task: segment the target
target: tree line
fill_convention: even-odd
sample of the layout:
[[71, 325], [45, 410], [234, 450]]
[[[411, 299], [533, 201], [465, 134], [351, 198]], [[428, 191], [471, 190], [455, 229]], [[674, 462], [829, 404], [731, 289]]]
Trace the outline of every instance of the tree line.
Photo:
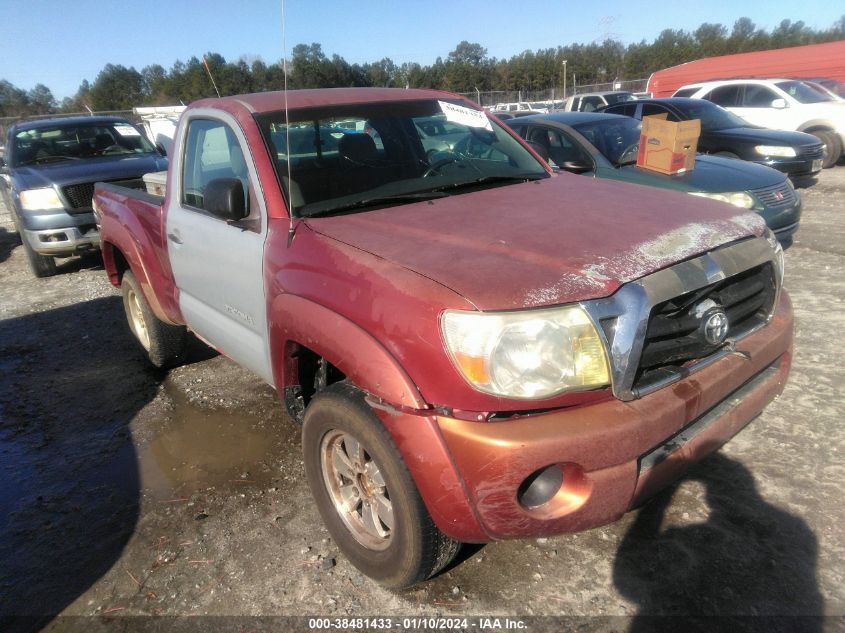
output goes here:
[[[463, 41], [443, 59], [439, 56], [431, 66], [410, 62], [398, 65], [389, 58], [362, 64], [351, 64], [338, 54], [327, 55], [319, 43], [296, 45], [287, 63], [289, 89], [352, 86], [436, 88], [455, 92], [537, 90], [559, 87], [564, 83], [563, 72], [566, 67], [568, 85], [643, 78], [657, 70], [703, 57], [827, 42], [845, 39], [845, 14], [828, 29], [812, 29], [800, 21], [784, 20], [771, 31], [759, 28], [746, 16], [736, 21], [730, 30], [722, 24], [704, 23], [693, 31], [666, 29], [650, 43], [644, 40], [626, 46], [614, 39], [523, 52], [504, 60], [489, 56], [481, 44]], [[28, 91], [0, 79], [0, 117], [84, 111], [124, 110], [143, 105], [174, 105], [216, 95], [208, 74], [210, 70], [222, 96], [281, 89], [284, 84], [284, 60], [268, 64], [260, 59], [227, 62], [221, 54], [207, 53], [202, 60], [196, 57], [174, 63], [170, 70], [156, 64], [137, 69], [108, 63], [91, 83], [84, 79], [75, 95], [58, 102], [48, 87], [40, 83]]]

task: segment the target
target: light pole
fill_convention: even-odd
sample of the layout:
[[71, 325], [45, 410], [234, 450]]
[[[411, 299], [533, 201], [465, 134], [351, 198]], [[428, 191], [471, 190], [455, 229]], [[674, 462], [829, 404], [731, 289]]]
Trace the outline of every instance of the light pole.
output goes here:
[[563, 99], [565, 100], [567, 95], [566, 94], [566, 70], [567, 60], [562, 60], [563, 68]]

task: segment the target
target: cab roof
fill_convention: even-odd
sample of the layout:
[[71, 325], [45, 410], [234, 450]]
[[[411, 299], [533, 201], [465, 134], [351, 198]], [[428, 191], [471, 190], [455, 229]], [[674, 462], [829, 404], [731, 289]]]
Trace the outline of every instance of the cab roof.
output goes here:
[[[287, 90], [287, 106], [289, 110], [335, 105], [347, 105], [389, 101], [405, 101], [448, 98], [453, 99], [462, 97], [444, 91], [420, 89], [380, 88], [332, 88], [320, 89]], [[205, 107], [221, 108], [225, 110], [244, 109], [253, 114], [261, 114], [285, 109], [285, 91], [275, 91], [200, 100], [191, 104], [190, 108]]]

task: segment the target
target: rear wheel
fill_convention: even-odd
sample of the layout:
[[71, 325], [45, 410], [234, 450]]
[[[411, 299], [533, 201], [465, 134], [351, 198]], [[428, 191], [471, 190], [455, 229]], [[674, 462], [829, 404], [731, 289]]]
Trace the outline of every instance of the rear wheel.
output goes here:
[[32, 271], [36, 277], [41, 278], [53, 276], [57, 273], [57, 266], [54, 257], [40, 254], [35, 251], [29, 244], [25, 235], [21, 233], [20, 237]]
[[829, 168], [834, 166], [837, 162], [842, 152], [842, 144], [840, 138], [835, 132], [827, 130], [817, 130], [810, 133], [821, 141], [824, 145], [823, 164], [823, 168]]
[[175, 366], [183, 360], [187, 345], [187, 332], [185, 327], [167, 324], [156, 317], [146, 300], [140, 286], [132, 271], [126, 271], [121, 281], [121, 290], [125, 312], [130, 329], [153, 365], [159, 368]]
[[342, 553], [362, 572], [385, 586], [396, 589], [408, 587], [441, 571], [456, 555], [460, 544], [442, 534], [434, 524], [404, 463], [388, 432], [366, 403], [362, 392], [347, 382], [340, 382], [326, 388], [315, 396], [306, 410], [303, 425], [303, 450], [306, 475], [320, 514]]

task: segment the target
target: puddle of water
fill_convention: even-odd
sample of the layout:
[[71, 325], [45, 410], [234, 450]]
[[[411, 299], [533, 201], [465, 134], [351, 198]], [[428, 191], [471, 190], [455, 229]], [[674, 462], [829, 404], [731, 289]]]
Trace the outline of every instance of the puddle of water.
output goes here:
[[256, 419], [252, 416], [226, 411], [209, 411], [189, 402], [179, 390], [168, 385], [167, 392], [175, 405], [169, 420], [152, 441], [136, 446], [142, 489], [161, 500], [214, 486], [239, 487], [246, 488], [269, 483], [274, 473], [271, 469], [262, 468], [262, 464], [275, 462], [282, 445], [277, 431], [271, 423], [253, 429]]

